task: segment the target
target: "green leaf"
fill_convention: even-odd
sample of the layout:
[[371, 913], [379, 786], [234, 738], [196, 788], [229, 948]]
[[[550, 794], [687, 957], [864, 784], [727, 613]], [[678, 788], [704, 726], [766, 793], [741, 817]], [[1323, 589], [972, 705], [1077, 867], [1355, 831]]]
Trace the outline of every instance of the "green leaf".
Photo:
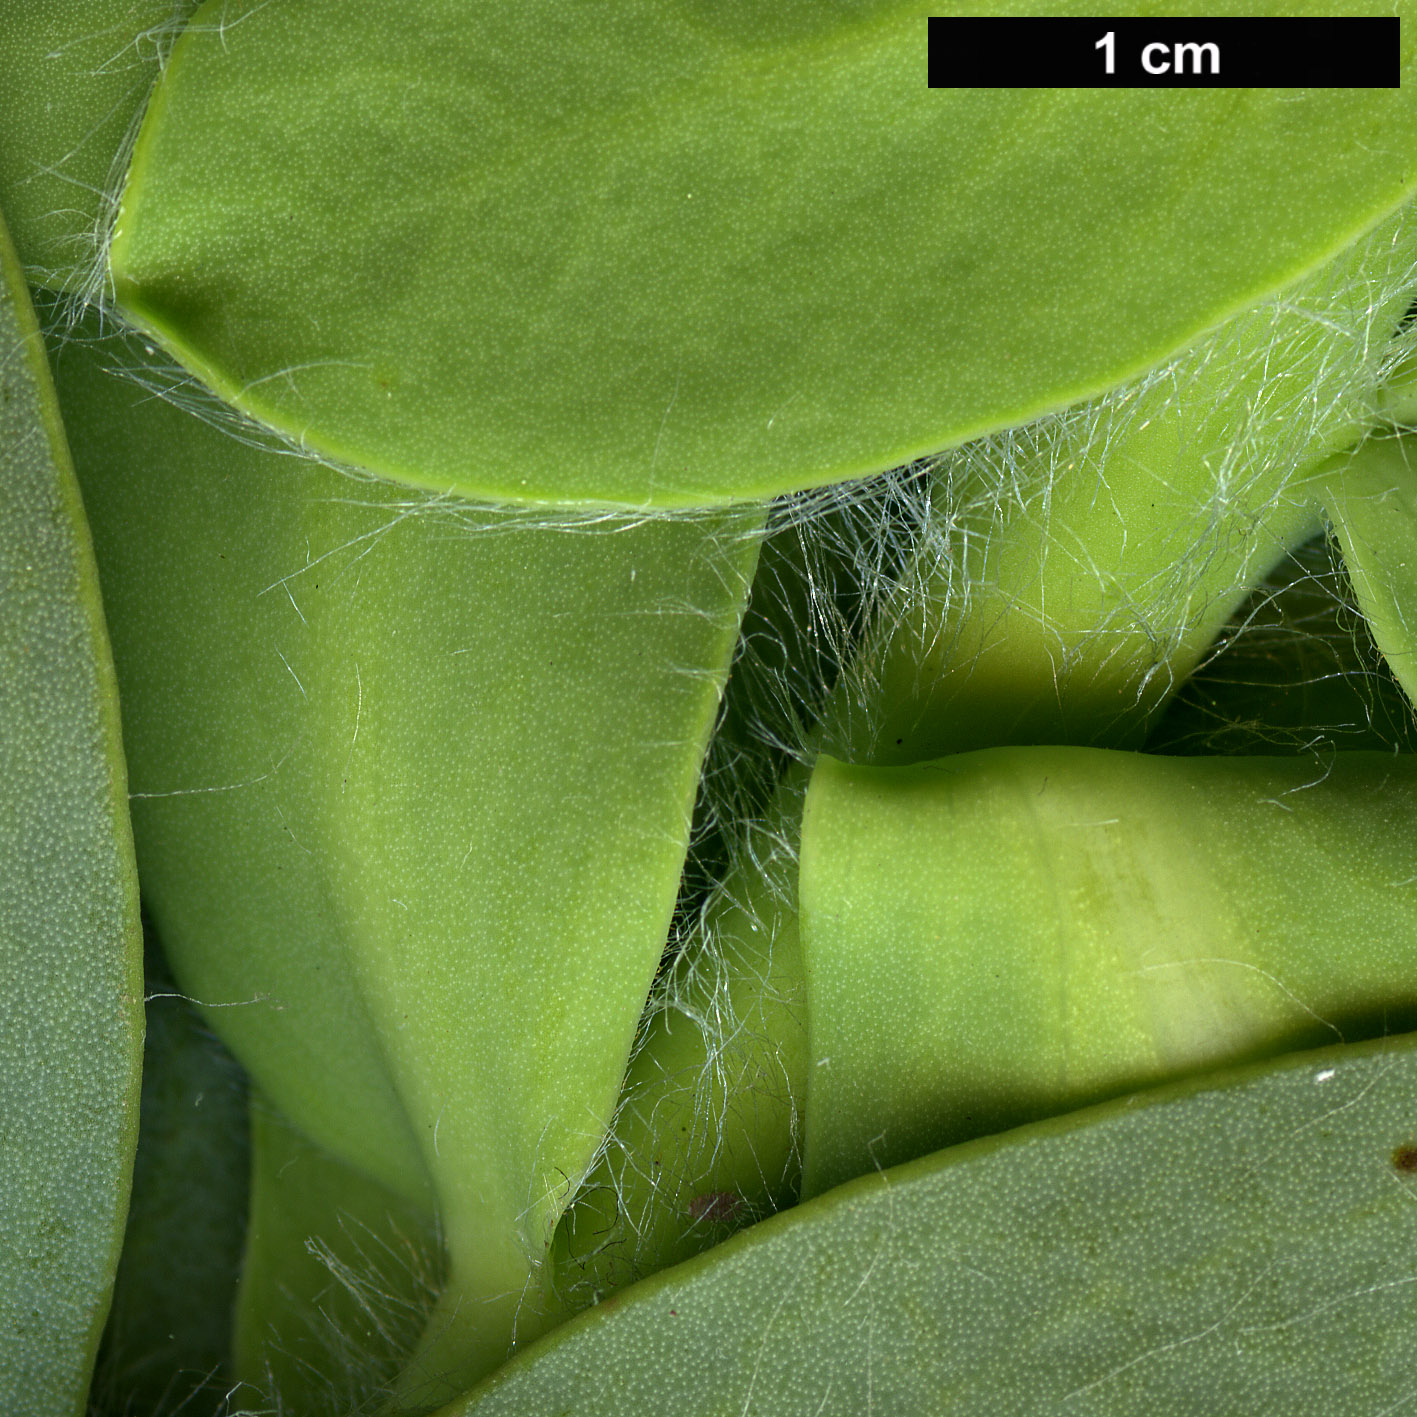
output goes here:
[[242, 1406], [272, 1407], [307, 1417], [349, 1417], [374, 1392], [385, 1391], [412, 1350], [443, 1283], [440, 1247], [433, 1216], [340, 1162], [296, 1133], [259, 1095], [251, 1101], [252, 1197], [235, 1330], [238, 1369], [247, 1377]]
[[143, 1025], [140, 927], [115, 687], [89, 538], [41, 341], [12, 246], [0, 223], [0, 982], [0, 1409], [9, 1417], [68, 1417], [82, 1411], [121, 1246], [137, 1130]]
[[1408, 1403], [1417, 1362], [1411, 1247], [1417, 1050], [1411, 1037], [1290, 1057], [1277, 1064], [1195, 1082], [983, 1140], [849, 1184], [776, 1218], [586, 1314], [518, 1359], [442, 1416], [658, 1417], [899, 1414], [1079, 1413], [1079, 1417], [1149, 1417], [1161, 1413], [1279, 1413], [1302, 1417], [1364, 1417]]
[[71, 289], [94, 287], [102, 280], [106, 243], [139, 118], [171, 41], [197, 0], [7, 0], [0, 8], [0, 206], [6, 211], [17, 250], [32, 279]]
[[828, 711], [824, 747], [841, 758], [890, 766], [1008, 742], [1137, 747], [1161, 705], [1190, 675], [1235, 609], [1286, 553], [1321, 530], [1325, 460], [1358, 442], [1380, 419], [1381, 385], [1412, 350], [1412, 326], [1399, 327], [1413, 294], [1417, 254], [1417, 212], [1409, 206], [1291, 289], [1233, 317], [1175, 359], [1093, 402], [959, 450], [931, 468], [933, 524], [858, 665], [846, 674]]
[[[1401, 202], [1416, 183], [1417, 85], [1396, 90], [932, 91], [925, 84], [925, 0], [835, 0], [815, 6], [644, 0], [571, 7], [548, 0], [469, 7], [463, 0], [414, 0], [395, 6], [339, 0], [209, 0], [178, 42], [139, 139], [111, 254], [117, 292], [126, 309], [225, 398], [318, 450], [418, 485], [519, 500], [682, 506], [776, 493], [876, 471], [1099, 391], [1159, 360], [1220, 319], [1317, 265]], [[1225, 0], [1214, 14], [1292, 13], [1278, 0]], [[1145, 13], [1189, 13], [1184, 0], [1153, 0]], [[1137, 3], [1112, 0], [1085, 13], [1136, 13]], [[1003, 0], [986, 13], [1027, 12], [1026, 0]], [[1413, 34], [1403, 40], [1404, 73], [1417, 52]]]
[[312, 1142], [417, 1205], [437, 1203], [452, 1267], [437, 1351], [419, 1359], [424, 1376], [484, 1371], [547, 1318], [532, 1281], [560, 1212], [591, 1162], [608, 1123], [675, 904], [698, 774], [755, 559], [760, 512], [719, 512], [691, 518], [587, 518], [558, 525], [355, 477], [239, 443], [102, 370], [115, 351], [70, 346], [57, 365], [102, 567], [129, 727], [136, 830], [147, 898], [182, 989], [212, 1009], [209, 1019], [280, 1111]]
[[1291, 758], [1167, 758], [1075, 747], [985, 749], [910, 768], [859, 768], [819, 759], [804, 811], [800, 903], [810, 1051], [803, 1191], [805, 1195], [946, 1145], [1218, 1065], [1417, 1023], [1417, 758], [1346, 752], [1323, 762]]
[[1326, 481], [1324, 506], [1339, 541], [1356, 598], [1381, 653], [1410, 698], [1417, 702], [1417, 473], [1412, 466], [1417, 437], [1370, 438], [1345, 459], [1336, 460]]

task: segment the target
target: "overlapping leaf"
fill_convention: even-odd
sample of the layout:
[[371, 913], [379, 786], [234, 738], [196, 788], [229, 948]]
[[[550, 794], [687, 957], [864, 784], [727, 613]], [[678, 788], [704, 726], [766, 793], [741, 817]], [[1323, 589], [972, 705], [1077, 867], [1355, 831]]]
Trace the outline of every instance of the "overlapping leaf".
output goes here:
[[5, 208], [20, 258], [34, 280], [71, 289], [95, 288], [102, 279], [106, 244], [137, 124], [167, 48], [198, 0], [8, 0], [0, 9], [0, 204]]
[[757, 514], [721, 511], [698, 518], [592, 521], [560, 528], [339, 473], [241, 444], [103, 372], [103, 356], [76, 344], [64, 351], [58, 369], [94, 523], [129, 722], [138, 846], [150, 905], [177, 975], [280, 1111], [316, 1144], [417, 1205], [438, 1205], [453, 1264], [442, 1348], [420, 1371], [488, 1367], [544, 1317], [527, 1289], [555, 1222], [603, 1136], [674, 907], [697, 777], [756, 553]]
[[1410, 1037], [1295, 1056], [1245, 1073], [1203, 1080], [959, 1147], [840, 1187], [594, 1309], [522, 1356], [442, 1417], [519, 1417], [536, 1411], [571, 1417], [808, 1413], [848, 1417], [870, 1412], [992, 1417], [1002, 1411], [1069, 1411], [1085, 1417], [1146, 1417], [1157, 1412], [1287, 1412], [1299, 1417], [1364, 1417], [1410, 1400], [1417, 1345], [1410, 1300], [1417, 1276], [1411, 1256], [1417, 1052]]
[[[520, 500], [680, 506], [783, 491], [876, 471], [1099, 390], [1158, 360], [1220, 318], [1315, 266], [1400, 202], [1416, 182], [1417, 90], [930, 91], [924, 0], [786, 6], [639, 0], [569, 8], [552, 0], [473, 6], [454, 0], [352, 6], [345, 0], [208, 0], [179, 42], [141, 134], [112, 249], [117, 292], [128, 310], [226, 398], [322, 451], [419, 485]], [[1295, 10], [1274, 0], [1226, 0], [1214, 13], [1268, 15]], [[1179, 0], [1152, 0], [1147, 13], [1186, 13]], [[1008, 0], [978, 9], [1011, 14], [1028, 6]]]
[[0, 1409], [10, 1417], [69, 1417], [82, 1411], [122, 1240], [136, 1137], [143, 1028], [140, 925], [114, 679], [88, 534], [40, 337], [9, 238], [0, 223]]
[[1417, 775], [1411, 757], [1347, 752], [1330, 758], [1169, 758], [1074, 747], [1031, 747], [965, 753], [908, 768], [864, 768], [819, 761], [804, 814], [800, 897], [811, 1063], [807, 1071], [805, 1194], [961, 1140], [1233, 1061], [1417, 1023]]

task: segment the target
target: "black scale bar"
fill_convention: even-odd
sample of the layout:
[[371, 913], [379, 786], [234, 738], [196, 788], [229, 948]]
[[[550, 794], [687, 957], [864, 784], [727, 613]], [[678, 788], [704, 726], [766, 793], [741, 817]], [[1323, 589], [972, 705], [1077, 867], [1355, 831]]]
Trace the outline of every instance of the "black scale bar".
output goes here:
[[931, 16], [928, 23], [930, 88], [1400, 88], [1400, 19], [1396, 17], [1312, 18], [980, 18]]

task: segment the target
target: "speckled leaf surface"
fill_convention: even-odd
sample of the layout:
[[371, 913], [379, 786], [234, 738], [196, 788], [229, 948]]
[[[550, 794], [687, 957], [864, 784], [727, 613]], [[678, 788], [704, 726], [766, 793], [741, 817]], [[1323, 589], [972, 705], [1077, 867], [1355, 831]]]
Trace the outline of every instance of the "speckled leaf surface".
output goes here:
[[598, 1307], [525, 1354], [443, 1416], [635, 1417], [672, 1411], [688, 1417], [837, 1417], [1068, 1412], [1084, 1417], [1152, 1417], [1158, 1413], [1281, 1413], [1302, 1417], [1369, 1417], [1410, 1403], [1417, 1352], [1411, 1236], [1417, 1050], [1410, 1037], [1295, 1056], [1242, 1073], [1209, 1078], [969, 1144], [840, 1187]]
[[1376, 752], [1281, 758], [1168, 758], [1085, 747], [984, 749], [908, 768], [866, 768], [819, 760], [804, 810], [800, 900], [809, 1041], [804, 1194], [972, 1137], [1225, 1064], [1417, 1023], [1417, 759]]
[[[1156, 361], [1226, 315], [1313, 267], [1397, 205], [1416, 182], [1417, 90], [929, 90], [923, 0], [625, 1], [593, 6], [417, 0], [395, 6], [340, 0], [209, 0], [179, 41], [140, 136], [111, 253], [116, 289], [127, 310], [227, 399], [322, 451], [419, 485], [524, 500], [682, 506], [783, 491], [873, 472], [1097, 391]], [[1330, 13], [1327, 4], [1216, 0], [1212, 14]], [[1136, 13], [1136, 3], [1075, 4], [1078, 14]], [[1151, 0], [1148, 14], [1192, 13], [1183, 0]], [[1344, 12], [1391, 14], [1391, 4], [1349, 3]], [[1027, 13], [1024, 0], [970, 8]]]
[[9, 238], [0, 224], [0, 1409], [9, 1417], [69, 1417], [82, 1411], [122, 1239], [136, 1138], [143, 1024], [140, 926], [114, 682], [89, 539], [39, 334]]
[[6, 0], [0, 7], [0, 196], [18, 253], [32, 280], [73, 289], [96, 281], [102, 274], [101, 259], [138, 119], [159, 72], [160, 58], [197, 0]]
[[182, 989], [212, 1008], [209, 1019], [280, 1111], [319, 1147], [417, 1204], [437, 1203], [452, 1263], [448, 1306], [474, 1333], [443, 1324], [447, 1351], [420, 1368], [432, 1376], [469, 1358], [483, 1371], [504, 1357], [514, 1323], [533, 1331], [535, 1303], [523, 1294], [557, 1217], [604, 1134], [675, 904], [698, 775], [756, 555], [758, 512], [545, 525], [540, 519], [429, 496], [250, 447], [103, 372], [115, 352], [70, 347], [56, 363], [105, 582], [129, 730], [137, 842], [148, 901]]

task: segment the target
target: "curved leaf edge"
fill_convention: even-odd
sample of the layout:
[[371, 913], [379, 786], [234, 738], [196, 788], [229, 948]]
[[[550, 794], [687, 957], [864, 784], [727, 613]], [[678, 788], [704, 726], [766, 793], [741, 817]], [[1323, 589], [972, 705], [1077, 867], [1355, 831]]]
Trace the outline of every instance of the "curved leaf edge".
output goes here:
[[139, 907], [139, 886], [128, 799], [128, 780], [122, 742], [117, 679], [103, 608], [93, 544], [70, 452], [41, 330], [17, 250], [0, 213], [0, 289], [8, 297], [40, 406], [40, 417], [49, 445], [49, 457], [58, 476], [57, 493], [72, 537], [79, 604], [88, 623], [89, 645], [103, 735], [102, 752], [110, 789], [110, 818], [116, 857], [121, 864], [123, 890], [129, 905], [123, 948], [126, 982], [119, 1004], [130, 1019], [126, 1085], [120, 1102], [119, 1137], [125, 1160], [119, 1200], [102, 1266], [108, 1277], [107, 1290], [92, 1312], [83, 1359], [84, 1371], [93, 1374], [112, 1303], [114, 1283], [124, 1243], [138, 1141], [145, 1028], [144, 940]]
[[1195, 1097], [1257, 1082], [1269, 1075], [1298, 1068], [1322, 1068], [1354, 1059], [1391, 1053], [1395, 1040], [1417, 1045], [1417, 1035], [1391, 1035], [1355, 1044], [1336, 1044], [1200, 1074], [974, 1140], [848, 1181], [739, 1232], [719, 1245], [611, 1295], [521, 1351], [503, 1367], [437, 1413], [433, 1417], [472, 1417], [481, 1401], [537, 1361], [547, 1351], [603, 1323], [624, 1306], [650, 1305], [665, 1288], [679, 1287], [716, 1266], [732, 1262], [753, 1248], [770, 1242], [781, 1232], [852, 1207], [876, 1192], [909, 1184], [913, 1180], [990, 1155], [1106, 1124], [1110, 1120], [1145, 1109], [1174, 1107]]
[[[1083, 379], [1026, 399], [990, 418], [952, 429], [941, 437], [903, 443], [879, 454], [803, 471], [797, 476], [745, 482], [720, 496], [683, 497], [673, 493], [636, 502], [609, 497], [558, 498], [529, 495], [520, 484], [432, 478], [418, 468], [374, 457], [328, 436], [310, 436], [309, 429], [287, 419], [258, 390], [229, 377], [148, 305], [137, 282], [124, 273], [124, 258], [156, 132], [165, 120], [171, 89], [164, 78], [151, 93], [124, 181], [108, 248], [108, 278], [119, 313], [144, 336], [151, 339], [223, 401], [288, 442], [293, 449], [317, 461], [359, 469], [393, 483], [470, 500], [530, 508], [636, 512], [705, 510], [761, 501], [794, 493], [859, 482], [1100, 396], [1160, 365], [1229, 319], [1319, 270], [1417, 195], [1417, 168], [1381, 200], [1340, 229], [1339, 235], [1300, 258], [1260, 273], [1229, 300], [1215, 305], [1179, 331], [1172, 330], [1138, 356], [1115, 366], [1103, 377]], [[178, 37], [169, 62], [176, 69], [187, 46], [195, 42], [193, 26]]]

